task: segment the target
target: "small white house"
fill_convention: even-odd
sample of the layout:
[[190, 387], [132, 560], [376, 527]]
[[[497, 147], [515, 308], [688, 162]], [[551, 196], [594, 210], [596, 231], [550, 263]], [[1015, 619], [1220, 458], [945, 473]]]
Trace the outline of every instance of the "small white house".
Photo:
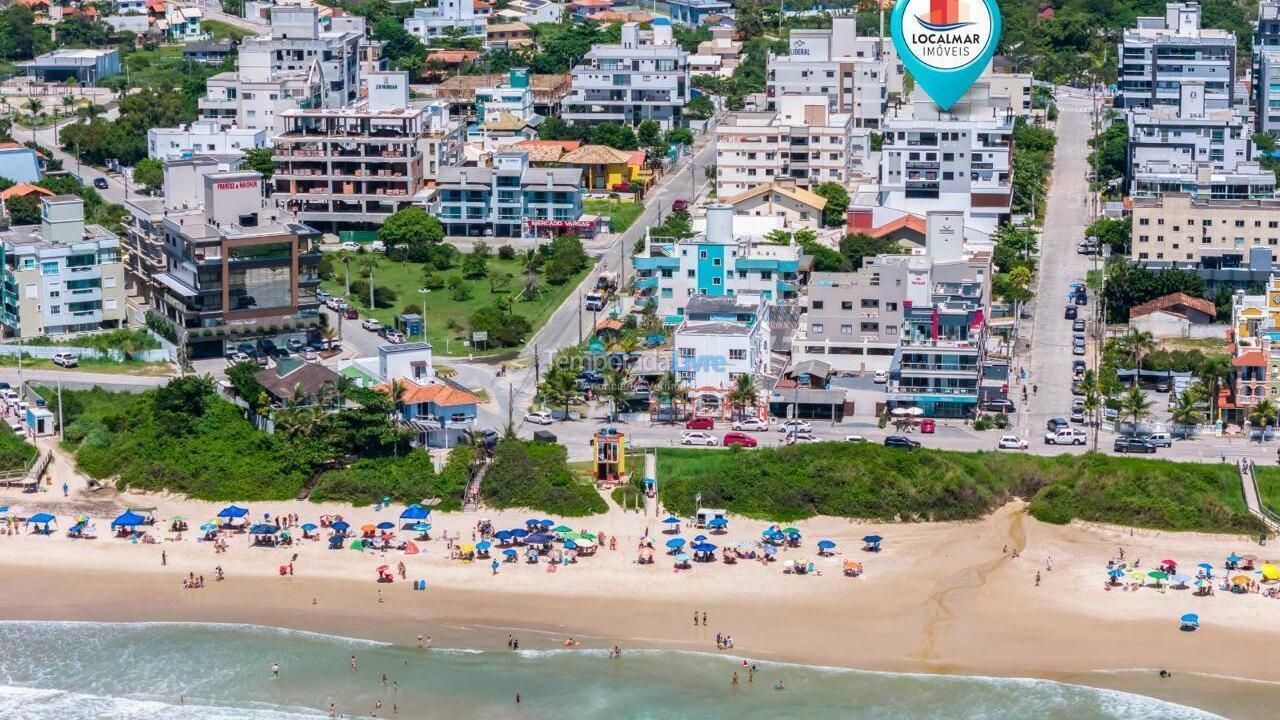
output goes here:
[[759, 293], [727, 296], [695, 296], [687, 303], [685, 319], [675, 331], [673, 367], [682, 381], [695, 390], [731, 390], [740, 375], [754, 375], [768, 370], [770, 335], [768, 325], [768, 305]]

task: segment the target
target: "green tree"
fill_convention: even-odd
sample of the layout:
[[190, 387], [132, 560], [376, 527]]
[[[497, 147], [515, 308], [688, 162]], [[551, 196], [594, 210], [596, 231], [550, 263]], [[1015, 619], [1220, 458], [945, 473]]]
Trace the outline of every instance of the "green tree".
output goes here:
[[262, 148], [251, 148], [244, 151], [244, 165], [249, 169], [257, 172], [261, 174], [265, 180], [270, 180], [274, 174], [275, 168], [273, 157], [274, 150], [271, 146]]
[[401, 246], [422, 246], [440, 243], [444, 237], [444, 230], [440, 222], [423, 208], [416, 206], [410, 206], [396, 212], [386, 219], [378, 232], [379, 240], [383, 242], [388, 251]]
[[729, 393], [728, 400], [734, 411], [734, 418], [740, 418], [745, 416], [744, 408], [756, 406], [758, 392], [753, 375], [745, 373], [739, 375], [735, 382], [734, 387]]
[[648, 118], [641, 121], [636, 128], [636, 139], [640, 147], [649, 148], [656, 146], [662, 141], [662, 133], [661, 128], [657, 121]]
[[463, 276], [468, 279], [477, 279], [485, 277], [488, 273], [487, 263], [490, 256], [488, 245], [482, 242], [477, 242], [472, 246], [472, 251], [464, 256], [462, 268]]
[[448, 277], [447, 286], [450, 291], [452, 299], [457, 302], [462, 302], [471, 299], [471, 286], [460, 276], [455, 275]]
[[554, 406], [558, 405], [563, 407], [565, 420], [567, 420], [571, 403], [578, 393], [576, 385], [576, 372], [566, 365], [556, 364], [546, 374], [539, 389], [540, 394], [544, 401]]
[[1171, 419], [1177, 424], [1189, 427], [1199, 425], [1203, 415], [1194, 392], [1185, 391], [1179, 394], [1171, 411]]
[[1122, 219], [1100, 218], [1089, 226], [1086, 232], [1086, 237], [1097, 237], [1101, 246], [1110, 246], [1114, 255], [1127, 255], [1131, 236], [1131, 218]]
[[557, 237], [550, 242], [545, 274], [547, 282], [556, 285], [565, 283], [588, 264], [588, 258], [580, 240], [576, 236], [568, 235], [562, 235]]
[[1135, 386], [1122, 396], [1120, 400], [1121, 405], [1120, 410], [1121, 415], [1131, 420], [1135, 426], [1150, 415], [1152, 404], [1142, 389]]
[[667, 132], [666, 139], [668, 144], [678, 144], [688, 146], [694, 145], [694, 136], [692, 131], [686, 127], [676, 127]]
[[627, 407], [629, 402], [631, 393], [626, 372], [610, 367], [604, 371], [604, 381], [600, 389], [599, 398], [610, 402], [610, 422], [616, 422], [621, 408]]
[[904, 251], [895, 239], [883, 237], [875, 238], [859, 233], [848, 235], [841, 240], [839, 250], [845, 261], [845, 265], [849, 271], [856, 271], [862, 268], [865, 258], [885, 254], [900, 254]]
[[639, 150], [639, 143], [636, 135], [630, 126], [612, 122], [603, 122], [593, 126], [590, 138], [591, 144], [605, 145], [620, 150]]
[[1253, 407], [1250, 413], [1250, 418], [1253, 425], [1259, 427], [1265, 427], [1275, 425], [1279, 411], [1275, 402], [1268, 398], [1264, 398]]
[[692, 98], [685, 108], [685, 116], [690, 119], [697, 120], [704, 120], [713, 116], [715, 112], [715, 108], [714, 104], [708, 96], [702, 94]]
[[823, 210], [823, 224], [827, 227], [840, 227], [846, 224], [845, 215], [850, 199], [847, 191], [841, 184], [834, 182], [824, 182], [816, 187], [814, 193], [828, 200]]
[[162, 187], [164, 180], [164, 172], [163, 165], [158, 161], [148, 157], [139, 161], [134, 169], [134, 180], [148, 189], [153, 191]]
[[41, 211], [40, 203], [36, 198], [29, 196], [16, 196], [4, 202], [10, 216], [10, 221], [13, 226], [36, 225], [40, 223]]

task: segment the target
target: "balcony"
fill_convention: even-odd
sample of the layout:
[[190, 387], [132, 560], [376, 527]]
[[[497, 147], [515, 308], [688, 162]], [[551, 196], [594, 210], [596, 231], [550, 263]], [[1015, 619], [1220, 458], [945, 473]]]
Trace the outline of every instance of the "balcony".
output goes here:
[[647, 277], [636, 280], [634, 284], [636, 289], [645, 290], [650, 289], [654, 289], [658, 287], [658, 278], [655, 276], [651, 277]]

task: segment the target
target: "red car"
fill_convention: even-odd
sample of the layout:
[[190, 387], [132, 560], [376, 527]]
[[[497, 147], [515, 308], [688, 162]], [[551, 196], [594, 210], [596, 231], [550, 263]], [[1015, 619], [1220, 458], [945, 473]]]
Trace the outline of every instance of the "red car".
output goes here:
[[934, 433], [936, 429], [934, 419], [930, 418], [925, 418], [920, 421], [920, 432], [925, 434]]
[[353, 308], [349, 308], [344, 311], [344, 318], [348, 320], [355, 320], [359, 318], [358, 312]]
[[693, 430], [709, 430], [714, 428], [714, 421], [712, 418], [703, 416], [697, 416], [689, 419], [686, 423], [686, 429]]
[[738, 446], [743, 447], [757, 447], [757, 440], [753, 437], [741, 432], [729, 432], [724, 435], [722, 443], [724, 447]]

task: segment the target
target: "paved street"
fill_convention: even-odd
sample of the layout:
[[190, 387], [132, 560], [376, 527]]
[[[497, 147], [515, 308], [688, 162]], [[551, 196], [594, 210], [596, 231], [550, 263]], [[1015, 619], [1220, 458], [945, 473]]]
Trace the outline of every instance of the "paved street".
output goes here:
[[[1019, 433], [1038, 440], [1049, 417], [1068, 415], [1071, 405], [1072, 359], [1072, 338], [1071, 321], [1063, 318], [1068, 290], [1072, 282], [1085, 280], [1087, 271], [1092, 268], [1092, 258], [1077, 253], [1077, 244], [1083, 240], [1090, 218], [1088, 203], [1088, 139], [1091, 133], [1091, 108], [1089, 95], [1079, 90], [1059, 88], [1057, 95], [1061, 112], [1056, 130], [1058, 140], [1043, 232], [1040, 239], [1040, 256], [1030, 335], [1024, 332], [1017, 364], [1028, 371], [1027, 384], [1039, 386], [1030, 403], [1020, 404], [1017, 422]], [[1091, 316], [1097, 299], [1091, 296], [1089, 306], [1080, 308], [1083, 316]], [[1021, 390], [1014, 385], [1010, 391], [1019, 402]], [[1091, 368], [1095, 363], [1091, 353], [1088, 357]], [[1024, 349], [1028, 341], [1032, 344], [1028, 354]]]

